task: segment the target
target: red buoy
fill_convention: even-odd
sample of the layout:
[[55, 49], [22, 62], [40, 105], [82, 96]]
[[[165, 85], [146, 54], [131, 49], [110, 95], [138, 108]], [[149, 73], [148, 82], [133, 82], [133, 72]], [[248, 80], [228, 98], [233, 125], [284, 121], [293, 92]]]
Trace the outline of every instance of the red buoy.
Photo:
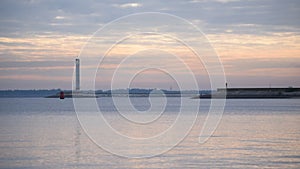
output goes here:
[[64, 99], [65, 98], [64, 93], [62, 90], [60, 93], [60, 99]]

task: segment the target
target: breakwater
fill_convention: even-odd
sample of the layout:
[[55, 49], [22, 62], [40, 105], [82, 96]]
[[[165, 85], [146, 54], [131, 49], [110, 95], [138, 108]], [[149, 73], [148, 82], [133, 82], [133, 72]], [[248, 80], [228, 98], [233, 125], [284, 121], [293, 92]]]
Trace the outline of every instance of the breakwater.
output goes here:
[[294, 88], [290, 87], [288, 88], [223, 88], [217, 89], [217, 91], [212, 92], [209, 94], [202, 94], [194, 98], [217, 98], [238, 99], [266, 99], [287, 98], [300, 98], [300, 88]]

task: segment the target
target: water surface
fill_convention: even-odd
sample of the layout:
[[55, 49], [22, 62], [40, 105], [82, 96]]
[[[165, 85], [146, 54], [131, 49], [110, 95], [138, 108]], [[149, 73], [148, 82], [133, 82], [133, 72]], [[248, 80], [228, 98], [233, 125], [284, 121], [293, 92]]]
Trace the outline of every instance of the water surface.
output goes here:
[[[57, 99], [33, 98], [12, 98], [8, 99], [0, 99], [0, 168], [300, 168], [300, 105], [298, 99], [276, 99], [258, 100], [254, 99], [240, 100], [227, 100], [223, 117], [217, 129], [211, 138], [203, 144], [198, 143], [198, 137], [210, 104], [210, 100], [201, 100], [200, 112], [196, 122], [188, 136], [178, 145], [168, 152], [151, 158], [133, 159], [116, 156], [102, 149], [91, 141], [83, 131], [77, 120], [73, 105], [72, 99], [61, 100]], [[99, 98], [97, 100], [105, 116], [113, 127], [129, 135], [136, 136], [140, 135], [147, 136], [166, 129], [176, 118], [179, 110], [180, 98], [170, 98], [166, 107], [166, 112], [155, 125], [144, 133], [139, 133], [123, 122], [121, 118], [117, 118], [117, 112], [110, 98]], [[143, 111], [149, 109], [149, 103], [147, 98], [135, 98], [132, 102], [138, 110]], [[132, 145], [128, 145], [124, 150], [134, 153], [142, 153]]]

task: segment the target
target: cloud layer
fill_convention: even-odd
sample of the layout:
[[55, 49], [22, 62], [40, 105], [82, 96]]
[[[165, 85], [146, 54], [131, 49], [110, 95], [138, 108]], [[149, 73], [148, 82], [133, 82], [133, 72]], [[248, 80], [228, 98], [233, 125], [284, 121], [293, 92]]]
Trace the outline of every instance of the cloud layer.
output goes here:
[[[199, 27], [209, 39], [219, 55], [224, 66], [228, 81], [233, 86], [238, 87], [243, 86], [248, 87], [267, 86], [271, 83], [275, 86], [300, 86], [300, 79], [298, 75], [300, 71], [300, 0], [288, 0], [284, 1], [278, 0], [219, 0], [163, 1], [98, 1], [88, 0], [84, 1], [36, 0], [21, 1], [15, 0], [1, 0], [0, 5], [0, 56], [1, 60], [0, 69], [0, 89], [45, 88], [61, 88], [70, 89], [74, 58], [79, 54], [81, 48], [93, 33], [106, 24], [120, 17], [137, 12], [160, 12], [167, 13], [181, 17]], [[136, 43], [128, 43], [113, 56], [118, 58], [118, 54], [122, 54], [122, 50], [136, 47]], [[188, 30], [179, 27], [175, 29], [179, 32], [184, 32], [187, 38], [195, 38]], [[200, 77], [198, 82], [202, 84], [201, 88], [209, 88], [209, 83], [204, 83]], [[173, 49], [179, 55], [183, 55], [179, 48]], [[108, 44], [112, 43], [109, 37], [105, 40]], [[99, 84], [98, 88], [107, 88], [107, 86]], [[107, 67], [114, 65], [115, 62], [107, 63]], [[165, 82], [161, 84], [162, 88], [168, 86]], [[94, 64], [86, 65], [87, 69]], [[121, 29], [113, 33], [118, 34]]]

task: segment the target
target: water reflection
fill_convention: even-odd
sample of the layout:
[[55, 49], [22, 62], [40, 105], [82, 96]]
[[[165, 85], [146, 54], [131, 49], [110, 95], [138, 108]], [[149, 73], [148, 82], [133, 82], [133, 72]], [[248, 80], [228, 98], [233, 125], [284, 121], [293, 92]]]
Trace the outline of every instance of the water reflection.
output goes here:
[[80, 140], [81, 134], [81, 127], [78, 121], [75, 121], [75, 135], [74, 139], [75, 155], [75, 160], [76, 164], [79, 164], [80, 160], [81, 152], [81, 144]]

